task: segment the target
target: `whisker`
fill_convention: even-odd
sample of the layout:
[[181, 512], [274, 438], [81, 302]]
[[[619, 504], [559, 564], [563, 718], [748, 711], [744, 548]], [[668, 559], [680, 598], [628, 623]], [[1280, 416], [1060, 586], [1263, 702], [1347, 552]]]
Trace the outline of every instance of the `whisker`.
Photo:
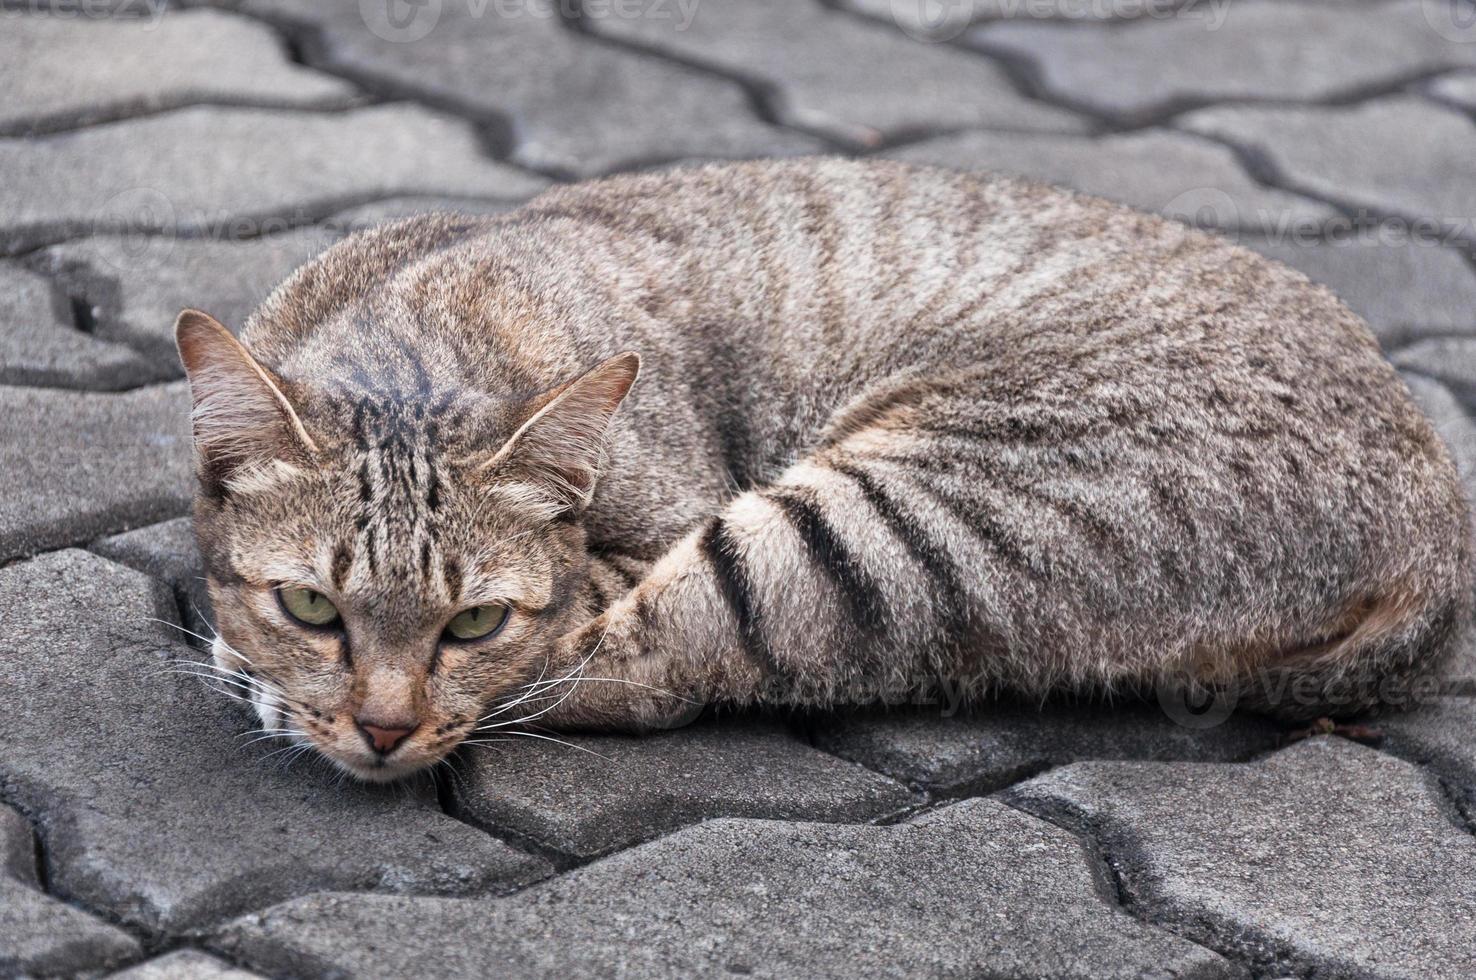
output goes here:
[[177, 631], [186, 635], [197, 639], [204, 643], [211, 643], [210, 639], [183, 626], [161, 619], [153, 617], [143, 617], [141, 621], [155, 623]]
[[505, 733], [518, 737], [528, 737], [552, 742], [593, 755], [609, 763], [617, 764], [614, 760], [591, 749], [554, 737], [525, 731], [509, 730]]

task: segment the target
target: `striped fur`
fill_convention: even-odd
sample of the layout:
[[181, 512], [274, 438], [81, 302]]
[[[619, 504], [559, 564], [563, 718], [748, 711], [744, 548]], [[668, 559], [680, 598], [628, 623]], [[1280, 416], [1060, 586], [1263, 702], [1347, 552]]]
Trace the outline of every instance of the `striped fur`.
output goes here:
[[[1450, 457], [1359, 319], [1305, 277], [1210, 236], [1090, 198], [1034, 184], [890, 164], [817, 160], [705, 167], [556, 188], [510, 216], [416, 218], [352, 237], [298, 272], [253, 316], [242, 337], [258, 366], [232, 375], [275, 379], [295, 424], [271, 430], [289, 469], [266, 470], [258, 441], [233, 458], [203, 440], [198, 525], [224, 637], [287, 694], [328, 719], [310, 734], [327, 754], [354, 768], [350, 719], [385, 670], [422, 726], [397, 773], [435, 760], [522, 685], [575, 669], [621, 682], [584, 683], [543, 719], [567, 726], [644, 728], [680, 722], [694, 702], [825, 704], [904, 696], [943, 682], [969, 693], [1142, 690], [1184, 673], [1210, 685], [1241, 684], [1244, 703], [1292, 718], [1360, 710], [1379, 701], [1378, 683], [1434, 671], [1469, 613], [1469, 519]], [[344, 609], [347, 630], [331, 639], [292, 629], [266, 600], [273, 582], [312, 583]], [[434, 638], [457, 609], [494, 598], [515, 608], [505, 632], [475, 650], [441, 648]], [[224, 391], [192, 367], [196, 396], [214, 418]], [[1307, 682], [1296, 699], [1248, 682], [1290, 677]], [[635, 363], [620, 352], [641, 354], [641, 378], [618, 411]]]

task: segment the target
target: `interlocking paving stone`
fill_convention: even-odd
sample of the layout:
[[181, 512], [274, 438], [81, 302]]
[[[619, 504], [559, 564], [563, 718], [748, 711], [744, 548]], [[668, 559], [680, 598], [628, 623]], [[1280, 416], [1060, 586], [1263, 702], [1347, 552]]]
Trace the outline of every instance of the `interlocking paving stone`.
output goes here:
[[1357, 237], [1321, 242], [1280, 235], [1265, 239], [1244, 237], [1242, 244], [1293, 267], [1333, 290], [1350, 308], [1366, 319], [1382, 341], [1401, 340], [1422, 334], [1460, 332], [1476, 336], [1476, 272], [1458, 251], [1434, 245], [1397, 241], [1389, 243]]
[[1414, 97], [1396, 96], [1348, 107], [1264, 106], [1222, 106], [1195, 111], [1178, 120], [1183, 127], [1242, 145], [1266, 159], [1282, 176], [1282, 182], [1316, 196], [1382, 212], [1427, 219], [1471, 233], [1471, 216], [1476, 214], [1476, 182], [1470, 181], [1470, 160], [1476, 156], [1476, 124], [1458, 111]]
[[[1449, 448], [1465, 489], [1468, 502], [1476, 514], [1476, 423], [1447, 388], [1432, 378], [1405, 370], [1403, 376], [1415, 400], [1428, 417]], [[1450, 693], [1476, 694], [1476, 630], [1468, 630], [1458, 643], [1454, 656], [1446, 671], [1442, 688]]]
[[1032, 177], [1184, 220], [1201, 227], [1230, 230], [1249, 229], [1284, 232], [1314, 229], [1338, 214], [1332, 207], [1297, 195], [1261, 186], [1250, 179], [1227, 147], [1205, 139], [1164, 129], [1093, 138], [1076, 135], [976, 132], [954, 134], [911, 144], [886, 154], [900, 159], [967, 170], [998, 170]]
[[1274, 0], [1245, 0], [1232, 4], [1191, 3], [1180, 16], [1147, 19], [1121, 26], [1067, 25], [1014, 21], [983, 25], [968, 34], [973, 43], [1031, 61], [1049, 92], [1122, 120], [1139, 121], [1179, 108], [1220, 100], [1317, 100], [1349, 95], [1441, 67], [1476, 65], [1476, 45], [1448, 41], [1425, 20], [1422, 0], [1397, 0], [1379, 4], [1285, 3]]
[[989, 791], [1042, 769], [1085, 759], [1147, 758], [1151, 759], [1229, 761], [1243, 759], [1276, 746], [1280, 730], [1265, 719], [1238, 715], [1200, 729], [1176, 722], [1156, 706], [1059, 705], [1040, 710], [1030, 706], [1002, 702], [975, 708], [972, 713], [944, 715], [940, 707], [817, 716], [811, 728], [816, 746], [911, 784], [935, 791]]
[[1476, 72], [1460, 72], [1445, 76], [1431, 82], [1426, 90], [1439, 99], [1455, 103], [1464, 109], [1476, 111]]
[[1442, 382], [1469, 410], [1476, 405], [1476, 338], [1458, 337], [1435, 337], [1418, 340], [1393, 352], [1389, 357], [1401, 369], [1426, 375]]
[[[104, 538], [90, 544], [89, 550], [111, 560], [146, 573], [168, 584], [173, 590], [180, 605], [181, 618], [186, 628], [202, 636], [213, 636], [207, 625], [210, 607], [201, 558], [194, 535], [192, 518], [183, 517]], [[197, 637], [190, 638], [194, 642], [203, 642]]]
[[0, 973], [9, 976], [42, 975], [72, 975], [101, 969], [141, 954], [138, 942], [123, 931], [44, 894], [40, 888], [32, 829], [23, 816], [14, 810], [0, 804]]
[[672, 977], [724, 975], [847, 977], [859, 976], [1238, 977], [1242, 972], [1208, 950], [1134, 920], [1115, 906], [1080, 841], [1058, 828], [983, 798], [940, 809], [905, 824], [879, 827], [721, 819], [710, 821], [562, 876], [507, 899], [488, 902], [317, 895], [237, 920], [214, 943], [261, 970], [483, 977], [490, 962], [511, 975]]
[[950, 40], [977, 21], [1016, 17], [1052, 21], [1111, 21], [1153, 16], [1166, 16], [1171, 11], [1186, 4], [1186, 0], [1095, 0], [960, 0], [942, 3], [931, 0], [840, 0], [840, 5], [898, 27], [919, 39], [937, 41]]
[[224, 961], [197, 950], [185, 949], [170, 953], [113, 975], [114, 980], [256, 980], [259, 975], [232, 966]]
[[216, 233], [214, 237], [244, 237], [244, 227], [268, 227], [287, 221], [298, 224], [367, 200], [412, 193], [521, 199], [543, 187], [543, 179], [487, 159], [469, 125], [415, 106], [394, 104], [326, 114], [242, 108], [196, 107], [35, 139], [0, 139], [0, 252], [44, 244], [91, 231], [125, 230], [134, 234], [158, 230]]
[[312, 227], [238, 240], [179, 239], [155, 236], [101, 236], [53, 246], [32, 260], [89, 307], [96, 337], [130, 344], [146, 355], [152, 370], [173, 378], [183, 375], [174, 343], [173, 322], [183, 308], [200, 308], [238, 332], [248, 315], [293, 270], [333, 243], [339, 237], [323, 227]]
[[1472, 798], [1476, 798], [1476, 697], [1452, 697], [1442, 699], [1419, 710], [1379, 719], [1379, 727], [1386, 733], [1386, 747], [1409, 760], [1432, 768], [1461, 787]]
[[863, 146], [875, 145], [884, 138], [940, 128], [977, 126], [1040, 131], [1082, 131], [1087, 124], [1079, 116], [1020, 95], [1002, 70], [984, 58], [948, 47], [920, 44], [882, 25], [814, 3], [795, 3], [790, 0], [705, 0], [685, 31], [667, 19], [609, 17], [588, 20], [591, 31], [738, 74], [773, 89], [772, 108], [784, 121]]
[[53, 890], [151, 930], [175, 933], [308, 891], [377, 888], [402, 892], [466, 893], [508, 886], [540, 877], [546, 864], [443, 814], [429, 785], [377, 789], [342, 783], [317, 766], [284, 768], [262, 761], [269, 749], [243, 746], [244, 712], [194, 678], [168, 672], [170, 659], [199, 655], [171, 639], [150, 617], [168, 618], [173, 608], [160, 582], [86, 552], [64, 550], [0, 570], [0, 684], [7, 692], [7, 710], [0, 713], [0, 777], [8, 796], [36, 817], [47, 850]]
[[[579, 35], [559, 22], [557, 10], [570, 4], [539, 0], [482, 4], [461, 2], [413, 5], [402, 34], [390, 23], [367, 24], [360, 0], [241, 0], [241, 10], [296, 23], [307, 23], [319, 31], [314, 57], [331, 70], [450, 105], [477, 117], [505, 117], [513, 137], [512, 158], [534, 167], [571, 176], [588, 176], [658, 160], [794, 155], [821, 149], [815, 140], [767, 124], [753, 113], [741, 85], [659, 59], [623, 51]], [[643, 7], [652, 17], [666, 12], [679, 24], [680, 6], [670, 3]], [[702, 0], [700, 16], [707, 17], [707, 0]]]
[[141, 18], [109, 20], [33, 16], [7, 17], [0, 35], [0, 71], [7, 95], [0, 107], [0, 133], [23, 134], [198, 103], [242, 103], [313, 108], [347, 106], [356, 99], [354, 89], [344, 81], [289, 63], [278, 38], [263, 25], [224, 13], [206, 10], [173, 13], [156, 21]]
[[476, 749], [464, 778], [452, 781], [458, 790], [458, 816], [496, 830], [508, 829], [566, 854], [589, 858], [710, 817], [742, 817], [857, 822], [897, 812], [914, 801], [910, 793], [895, 782], [808, 747], [775, 724], [702, 724], [678, 731], [637, 738], [560, 735], [577, 748], [527, 738]]
[[100, 535], [184, 514], [188, 508], [193, 484], [189, 419], [190, 398], [183, 382], [114, 394], [73, 392], [0, 386], [0, 560], [91, 539]]
[[1254, 963], [1269, 975], [1285, 973], [1370, 977], [1466, 978], [1476, 973], [1476, 837], [1456, 825], [1431, 775], [1393, 757], [1342, 739], [1313, 738], [1250, 764], [1083, 763], [1054, 771], [1010, 790], [1010, 800], [1074, 824], [1082, 823], [1108, 853], [1134, 911], [1181, 934]]
[[89, 388], [110, 390], [137, 386], [162, 376], [139, 353], [126, 346], [92, 337], [75, 328], [61, 295], [46, 278], [24, 269], [0, 262], [0, 385], [26, 385]]

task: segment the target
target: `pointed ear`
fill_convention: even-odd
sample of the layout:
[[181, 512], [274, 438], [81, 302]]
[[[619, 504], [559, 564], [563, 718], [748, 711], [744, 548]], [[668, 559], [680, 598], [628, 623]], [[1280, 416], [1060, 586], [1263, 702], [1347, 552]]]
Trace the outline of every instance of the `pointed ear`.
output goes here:
[[191, 386], [193, 401], [192, 418], [200, 479], [205, 486], [218, 489], [240, 470], [280, 460], [290, 463], [306, 463], [317, 449], [272, 373], [258, 363], [225, 327], [208, 315], [191, 309], [180, 313], [175, 325], [176, 343]]
[[548, 401], [536, 411], [480, 470], [485, 474], [509, 477], [528, 489], [530, 496], [551, 515], [581, 512], [589, 503], [604, 460], [604, 438], [612, 416], [636, 380], [640, 369], [640, 355], [628, 351], [610, 358], [552, 394]]

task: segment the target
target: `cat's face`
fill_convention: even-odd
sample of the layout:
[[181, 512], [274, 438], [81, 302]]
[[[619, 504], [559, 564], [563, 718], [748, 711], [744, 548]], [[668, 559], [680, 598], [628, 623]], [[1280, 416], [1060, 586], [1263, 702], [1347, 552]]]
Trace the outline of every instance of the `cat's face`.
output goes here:
[[464, 398], [436, 413], [419, 401], [365, 399], [292, 405], [286, 384], [255, 363], [218, 323], [185, 315], [178, 329], [196, 400], [195, 424], [201, 483], [195, 516], [219, 633], [214, 649], [216, 665], [253, 703], [265, 729], [322, 755], [358, 778], [385, 782], [432, 765], [484, 727], [545, 707], [560, 666], [550, 662], [554, 643], [588, 613], [575, 601], [589, 562], [577, 515], [592, 489], [604, 425], [634, 379], [638, 360], [618, 357], [517, 412], [528, 415], [494, 446], [458, 432], [457, 421], [476, 414]]

